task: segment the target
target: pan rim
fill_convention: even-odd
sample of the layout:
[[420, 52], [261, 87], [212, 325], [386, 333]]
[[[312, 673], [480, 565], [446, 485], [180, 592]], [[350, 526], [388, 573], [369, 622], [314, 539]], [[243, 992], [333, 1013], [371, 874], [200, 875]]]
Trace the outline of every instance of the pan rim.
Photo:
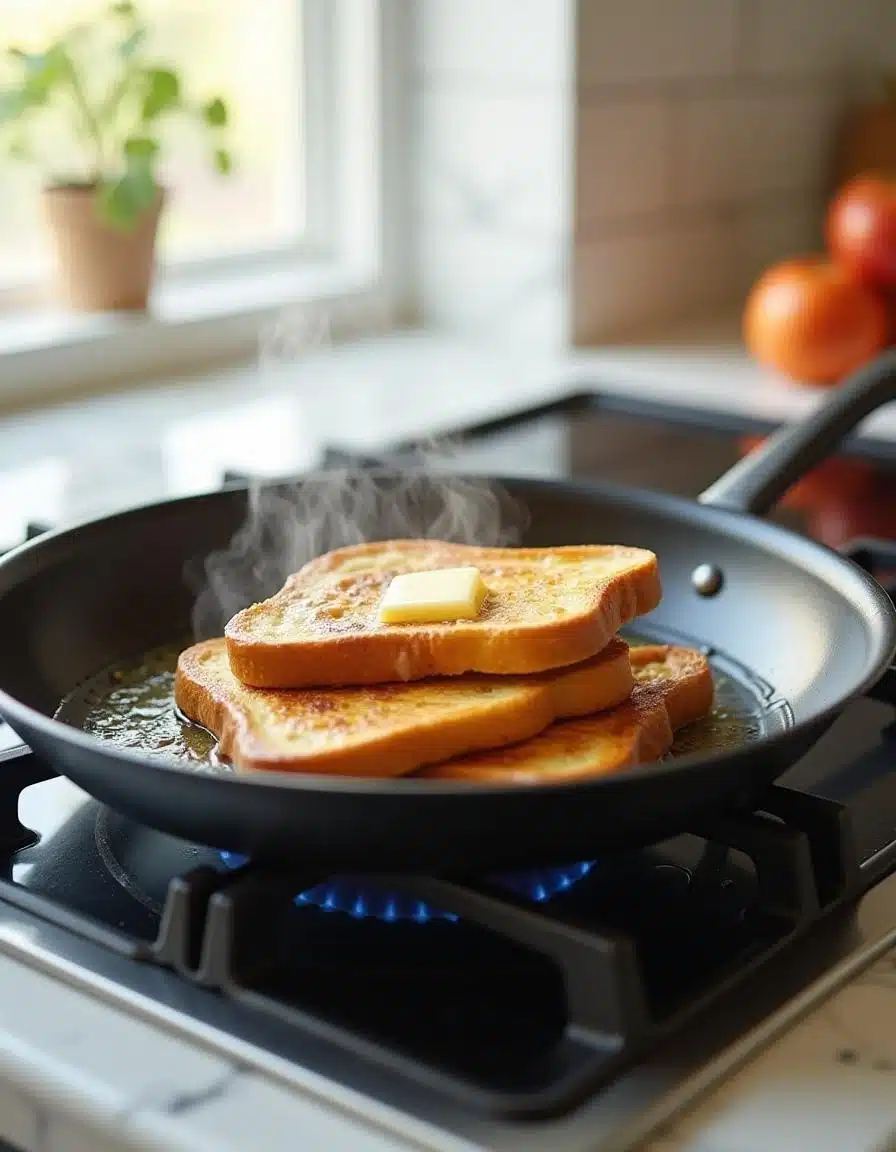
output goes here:
[[[841, 701], [805, 716], [788, 728], [750, 741], [749, 750], [772, 750], [807, 732], [829, 724], [849, 701], [861, 697], [879, 681], [896, 657], [896, 608], [878, 582], [855, 563], [829, 547], [755, 516], [677, 496], [581, 478], [549, 478], [456, 472], [449, 476], [472, 481], [487, 481], [512, 490], [546, 490], [570, 496], [651, 507], [683, 523], [708, 526], [798, 564], [855, 605], [865, 621], [870, 646], [879, 654], [864, 676]], [[161, 764], [134, 751], [118, 747], [62, 722], [15, 697], [0, 686], [0, 713], [16, 731], [16, 720], [50, 739], [65, 742], [112, 765], [123, 763], [146, 772], [170, 772], [198, 781], [195, 787], [245, 787], [309, 792], [329, 792], [368, 797], [510, 797], [533, 792], [557, 794], [595, 789], [609, 792], [628, 781], [631, 770], [575, 781], [546, 782], [524, 786], [485, 784], [468, 781], [425, 780], [413, 777], [361, 777], [277, 772], [249, 773], [203, 773], [172, 760]], [[55, 548], [64, 550], [77, 537], [164, 511], [173, 514], [193, 505], [247, 494], [250, 485], [239, 485], [140, 504], [105, 516], [95, 517], [42, 534], [0, 556], [0, 586], [9, 569]], [[636, 767], [639, 780], [666, 777], [698, 766], [708, 770], [732, 760], [744, 750], [739, 748], [707, 754], [698, 753]]]

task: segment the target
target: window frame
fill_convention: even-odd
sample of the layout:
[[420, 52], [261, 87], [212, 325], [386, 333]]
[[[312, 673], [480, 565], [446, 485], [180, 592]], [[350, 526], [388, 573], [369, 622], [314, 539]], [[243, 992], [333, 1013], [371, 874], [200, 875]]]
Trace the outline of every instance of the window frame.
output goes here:
[[305, 134], [303, 151], [306, 227], [294, 245], [197, 259], [159, 266], [151, 311], [144, 317], [116, 315], [84, 316], [34, 309], [45, 293], [45, 281], [0, 290], [0, 405], [13, 405], [181, 372], [200, 372], [204, 367], [257, 354], [260, 329], [291, 306], [326, 301], [376, 318], [378, 327], [392, 327], [403, 310], [405, 245], [394, 222], [406, 217], [401, 199], [407, 194], [403, 156], [405, 140], [400, 124], [409, 16], [402, 0], [303, 0], [300, 34], [303, 65], [301, 103]]

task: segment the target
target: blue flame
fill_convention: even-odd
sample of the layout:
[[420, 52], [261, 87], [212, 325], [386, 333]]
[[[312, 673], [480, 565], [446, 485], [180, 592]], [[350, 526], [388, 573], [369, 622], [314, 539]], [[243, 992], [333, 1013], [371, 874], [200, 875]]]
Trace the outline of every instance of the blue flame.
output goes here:
[[357, 919], [375, 918], [388, 922], [407, 920], [422, 924], [438, 919], [455, 922], [459, 919], [456, 914], [444, 911], [419, 899], [378, 887], [374, 881], [349, 877], [330, 880], [296, 896], [296, 903], [300, 906], [314, 906], [326, 911], [341, 911]]
[[570, 865], [496, 876], [490, 878], [494, 883], [508, 889], [516, 894], [537, 902], [545, 902], [562, 892], [566, 891], [589, 874], [597, 862], [592, 860]]
[[[312, 906], [327, 912], [341, 912], [359, 920], [375, 918], [386, 922], [409, 921], [423, 924], [436, 920], [457, 922], [460, 917], [413, 897], [379, 887], [373, 879], [350, 877], [341, 877], [331, 879], [299, 894], [294, 901], [300, 907]], [[596, 862], [588, 861], [573, 865], [491, 876], [490, 882], [534, 902], [542, 903], [567, 890], [589, 874]], [[228, 868], [239, 868], [249, 861], [247, 857], [223, 851], [220, 856]]]

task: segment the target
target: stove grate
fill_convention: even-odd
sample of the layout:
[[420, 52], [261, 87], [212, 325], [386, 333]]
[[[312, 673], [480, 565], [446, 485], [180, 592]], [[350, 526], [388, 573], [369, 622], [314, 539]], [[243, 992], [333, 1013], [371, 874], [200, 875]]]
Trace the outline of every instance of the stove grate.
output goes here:
[[[436, 921], [422, 934], [415, 924], [395, 925], [327, 916], [314, 906], [295, 907], [295, 892], [312, 893], [326, 878], [308, 873], [292, 874], [237, 860], [234, 867], [201, 867], [171, 879], [154, 940], [133, 939], [8, 880], [0, 880], [1, 898], [94, 942], [140, 961], [156, 964], [267, 1015], [325, 1037], [329, 1042], [463, 1101], [470, 1108], [507, 1117], [532, 1117], [561, 1113], [617, 1074], [622, 1066], [721, 993], [827, 911], [859, 890], [860, 882], [847, 811], [835, 802], [775, 786], [770, 789], [760, 811], [732, 815], [693, 830], [698, 853], [693, 869], [649, 864], [646, 872], [658, 883], [639, 890], [650, 906], [633, 928], [621, 930], [611, 912], [630, 897], [608, 874], [629, 866], [609, 860], [552, 900], [536, 901], [494, 878], [487, 881], [379, 876], [383, 889], [457, 918], [462, 924]], [[376, 933], [405, 933], [411, 973], [418, 944], [428, 941], [429, 957], [453, 956], [446, 971], [473, 975], [476, 938], [493, 940], [529, 972], [533, 963], [542, 975], [520, 976], [520, 989], [549, 972], [561, 1007], [555, 1053], [538, 1084], [482, 1084], [392, 1040], [388, 1030], [372, 1033], [313, 1000], [314, 973], [294, 961], [308, 952], [318, 916], [321, 924], [339, 922], [342, 964], [364, 950], [366, 965], [375, 952]], [[764, 924], [761, 947], [715, 961], [676, 998], [658, 994], [642, 932], [651, 932], [678, 880], [696, 894], [718, 888], [718, 879], [732, 853], [750, 861], [755, 892], [753, 915]], [[50, 775], [31, 754], [5, 764], [0, 809], [8, 876], [14, 854], [28, 835], [16, 816], [19, 790]], [[574, 914], [579, 892], [595, 887], [604, 894], [596, 903], [610, 919], [590, 913], [584, 922]], [[688, 925], [676, 922], [663, 928], [687, 933]], [[399, 971], [397, 987], [405, 988], [409, 977]], [[736, 918], [737, 904], [718, 912]], [[394, 965], [395, 947], [386, 951]], [[634, 854], [639, 868], [645, 854]], [[353, 944], [350, 934], [365, 933]]]

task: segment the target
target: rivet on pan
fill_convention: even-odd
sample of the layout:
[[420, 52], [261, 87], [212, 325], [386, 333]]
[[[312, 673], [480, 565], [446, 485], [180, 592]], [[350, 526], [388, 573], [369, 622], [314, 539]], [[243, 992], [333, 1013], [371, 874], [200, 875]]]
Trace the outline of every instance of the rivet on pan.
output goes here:
[[715, 596], [722, 588], [724, 581], [723, 572], [715, 565], [706, 563], [698, 566], [693, 572], [691, 578], [694, 589], [700, 596], [707, 597]]

